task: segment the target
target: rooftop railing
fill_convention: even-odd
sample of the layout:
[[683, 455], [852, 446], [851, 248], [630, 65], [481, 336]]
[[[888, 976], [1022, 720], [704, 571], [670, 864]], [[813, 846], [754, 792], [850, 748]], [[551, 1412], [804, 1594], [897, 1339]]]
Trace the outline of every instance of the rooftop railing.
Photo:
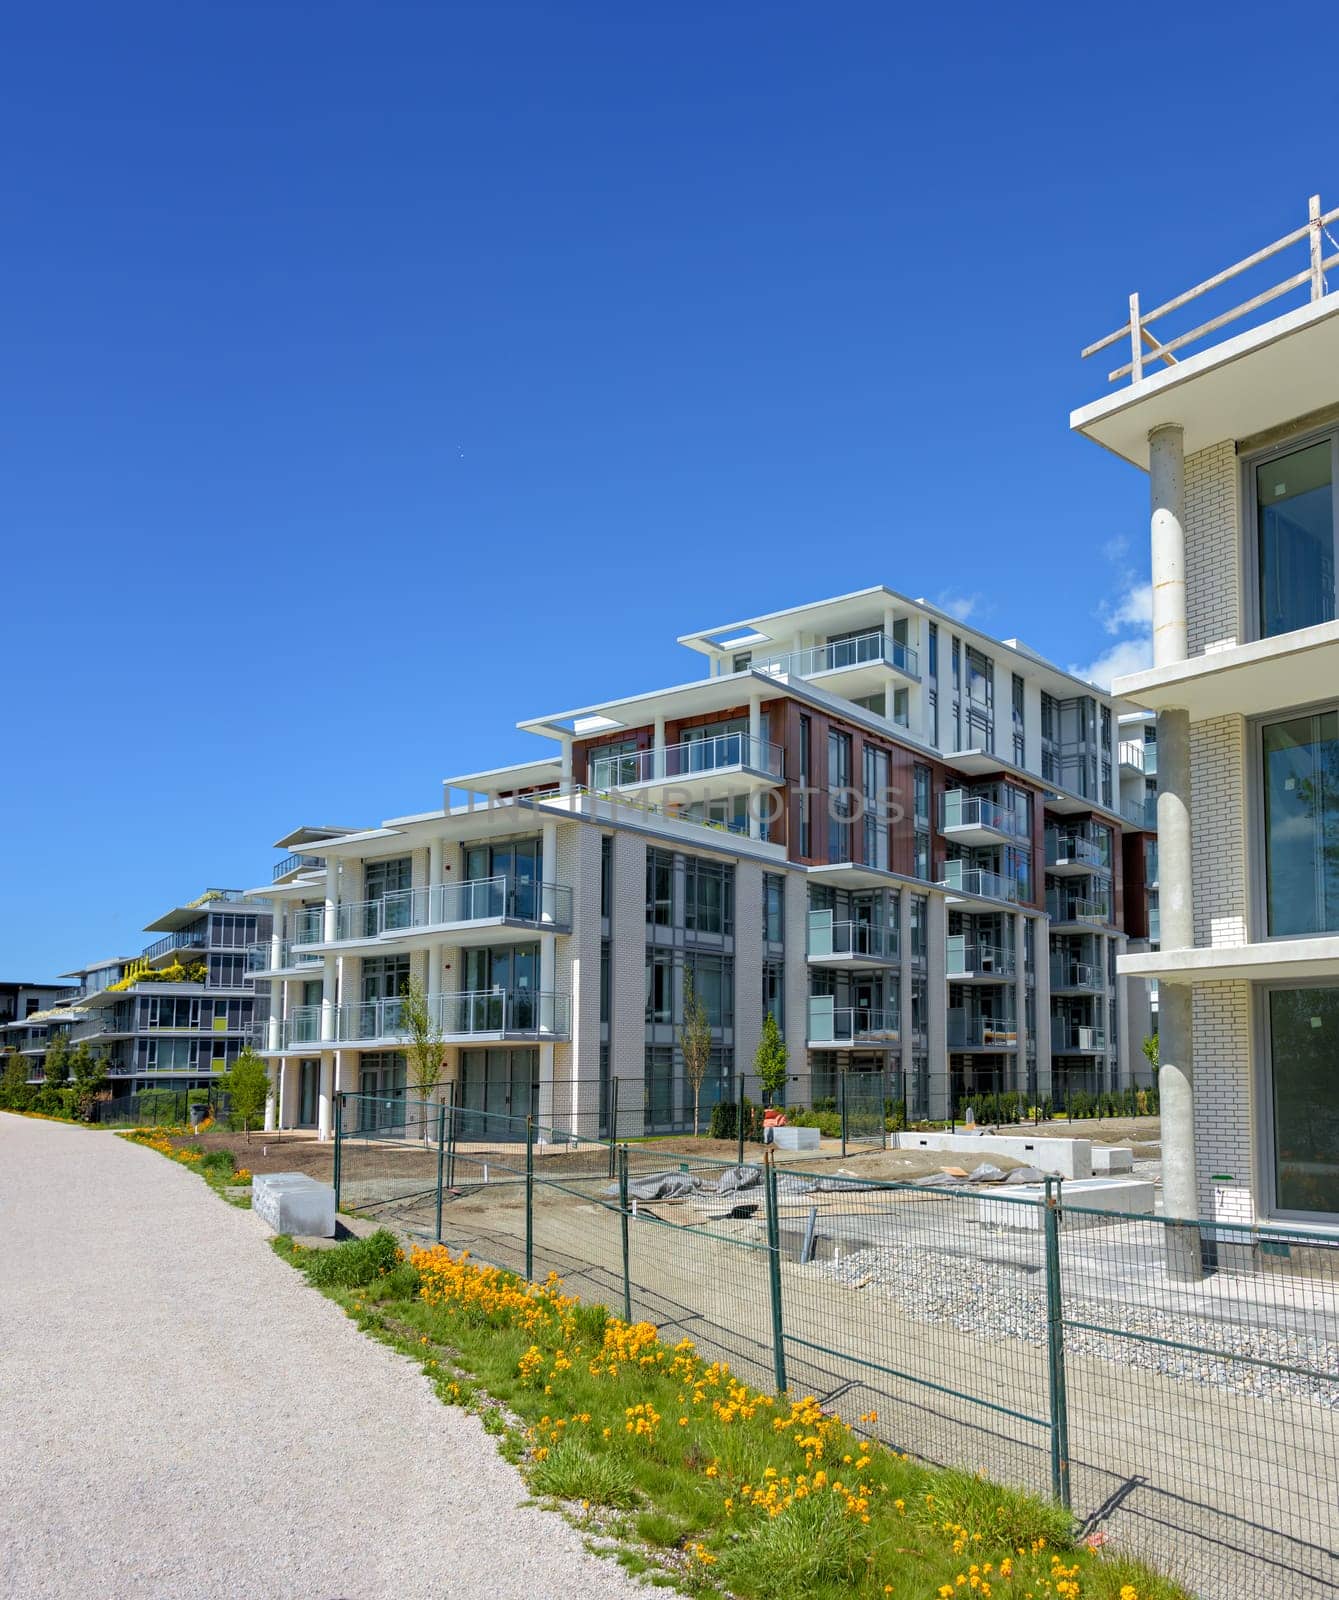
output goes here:
[[871, 663], [888, 665], [911, 677], [919, 677], [918, 652], [879, 629], [851, 638], [789, 652], [751, 664], [752, 670], [777, 675], [808, 677], [822, 673]]
[[[1171, 367], [1177, 363], [1177, 352], [1291, 292], [1306, 286], [1312, 303], [1326, 295], [1326, 272], [1339, 265], [1339, 245], [1329, 231], [1329, 225], [1339, 220], [1339, 207], [1323, 214], [1318, 194], [1309, 199], [1307, 223], [1150, 311], [1142, 311], [1138, 292], [1129, 296], [1129, 318], [1123, 326], [1082, 350], [1085, 359], [1126, 339], [1130, 345], [1130, 360], [1107, 374], [1112, 384], [1128, 376], [1133, 384], [1142, 380], [1146, 366], [1160, 361]], [[1295, 245], [1305, 241], [1309, 255], [1308, 266], [1224, 312], [1172, 338], [1160, 339], [1149, 330], [1151, 324]], [[1326, 239], [1337, 252], [1326, 258], [1324, 251]]]
[[276, 881], [292, 872], [302, 869], [314, 869], [322, 867], [324, 863], [321, 858], [302, 854], [290, 854], [274, 865], [271, 878]]

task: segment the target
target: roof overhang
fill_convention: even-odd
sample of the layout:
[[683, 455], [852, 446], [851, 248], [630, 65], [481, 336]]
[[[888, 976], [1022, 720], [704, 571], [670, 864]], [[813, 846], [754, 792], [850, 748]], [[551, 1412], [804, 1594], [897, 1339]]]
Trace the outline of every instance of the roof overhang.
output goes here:
[[1301, 939], [1281, 939], [1239, 946], [1185, 948], [1135, 951], [1118, 957], [1119, 974], [1193, 984], [1199, 982], [1282, 979], [1290, 981], [1326, 980], [1339, 976], [1339, 936], [1320, 936]]
[[1336, 373], [1339, 369], [1339, 290], [1270, 321], [1161, 369], [1122, 389], [1070, 413], [1070, 427], [1142, 469], [1149, 470], [1149, 432], [1162, 425], [1179, 424], [1183, 429], [1186, 456], [1221, 441], [1250, 438], [1334, 403]]

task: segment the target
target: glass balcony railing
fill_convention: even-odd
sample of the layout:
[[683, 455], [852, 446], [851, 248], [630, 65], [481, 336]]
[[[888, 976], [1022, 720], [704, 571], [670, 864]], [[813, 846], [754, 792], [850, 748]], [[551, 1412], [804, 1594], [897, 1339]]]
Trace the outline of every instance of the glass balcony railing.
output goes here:
[[1009, 809], [988, 798], [971, 794], [965, 790], [951, 790], [942, 794], [940, 802], [940, 826], [942, 831], [958, 828], [985, 828], [1012, 837], [1025, 836], [1027, 830], [1021, 820]]
[[565, 993], [516, 989], [510, 990], [475, 991], [439, 996], [439, 1015], [442, 1032], [447, 1037], [481, 1034], [502, 1034], [535, 1037], [565, 1037], [570, 1031], [570, 997]]
[[952, 1012], [948, 1016], [947, 1041], [948, 1049], [1003, 1049], [1017, 1046], [1017, 1022], [1010, 1016], [996, 1017], [964, 1015]]
[[1053, 1018], [1051, 1026], [1051, 1047], [1053, 1052], [1076, 1051], [1097, 1051], [1105, 1049], [1105, 1029], [1100, 1024], [1086, 1025]]
[[895, 960], [898, 952], [897, 929], [854, 920], [836, 921], [829, 911], [809, 912], [807, 952], [810, 959], [839, 958]]
[[205, 949], [207, 944], [206, 926], [203, 921], [191, 929], [175, 931], [143, 950], [142, 960], [151, 960], [161, 955], [180, 949]]
[[[318, 1043], [321, 1038], [321, 1016], [322, 1008], [319, 1004], [294, 1007], [281, 1023], [279, 1033], [281, 1047], [287, 1048], [299, 1045]], [[257, 1025], [263, 1037], [267, 1034], [268, 1024]]]
[[319, 965], [321, 958], [318, 954], [303, 953], [292, 941], [280, 941], [278, 966], [272, 966], [272, 945], [270, 941], [261, 941], [247, 948], [247, 972], [254, 974], [280, 970], [302, 965]]
[[947, 937], [947, 974], [950, 979], [956, 976], [987, 974], [1004, 978], [1011, 977], [1016, 971], [1016, 956], [1012, 946], [971, 939], [960, 934]]
[[696, 775], [745, 771], [782, 781], [784, 768], [783, 747], [738, 731], [684, 741], [673, 745], [604, 757], [594, 754], [589, 765], [589, 787], [601, 793], [658, 781], [672, 782]]
[[1051, 867], [1066, 865], [1081, 865], [1097, 871], [1109, 871], [1110, 867], [1103, 851], [1094, 841], [1078, 833], [1049, 829], [1046, 834], [1046, 864]]
[[1051, 960], [1050, 981], [1052, 991], [1065, 990], [1100, 990], [1104, 988], [1101, 969], [1087, 962], [1060, 958]]
[[810, 1043], [857, 1044], [893, 1044], [900, 1041], [900, 1015], [898, 1006], [866, 1007], [836, 1006], [831, 997], [815, 996], [810, 998], [808, 1038]]
[[293, 943], [300, 945], [313, 944], [322, 942], [324, 937], [324, 908], [320, 906], [304, 907], [297, 912], [294, 920]]
[[1020, 888], [1017, 880], [983, 868], [968, 865], [959, 861], [945, 861], [942, 868], [943, 876], [938, 880], [939, 886], [961, 895], [989, 898], [1017, 903], [1020, 898]]
[[388, 929], [503, 920], [517, 921], [541, 926], [570, 927], [572, 914], [572, 889], [555, 883], [538, 883], [501, 876], [401, 891], [386, 896], [381, 900], [383, 924]]
[[1054, 923], [1077, 923], [1108, 924], [1111, 919], [1110, 901], [1104, 897], [1089, 897], [1067, 894], [1061, 891], [1053, 890], [1047, 893], [1046, 903], [1048, 915]]
[[1156, 796], [1151, 795], [1142, 800], [1126, 802], [1121, 806], [1122, 814], [1127, 822], [1139, 829], [1155, 830], [1157, 826], [1157, 817]]
[[887, 665], [910, 677], [919, 677], [918, 655], [916, 650], [886, 634], [883, 630], [874, 630], [868, 633], [788, 653], [752, 663], [752, 670], [777, 675], [805, 677], [870, 663]]

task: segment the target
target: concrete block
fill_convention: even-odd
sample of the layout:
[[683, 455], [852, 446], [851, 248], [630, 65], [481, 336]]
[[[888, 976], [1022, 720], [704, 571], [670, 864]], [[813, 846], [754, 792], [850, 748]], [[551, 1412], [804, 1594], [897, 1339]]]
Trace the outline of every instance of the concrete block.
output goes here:
[[934, 1132], [905, 1132], [897, 1135], [897, 1148], [955, 1152], [981, 1159], [994, 1155], [1004, 1155], [1046, 1173], [1073, 1180], [1089, 1179], [1093, 1174], [1090, 1141], [1082, 1139]]
[[308, 1175], [299, 1173], [263, 1174], [252, 1180], [252, 1209], [277, 1233], [323, 1237], [334, 1237], [336, 1212], [333, 1186], [320, 1183]]
[[785, 1126], [772, 1129], [772, 1142], [777, 1149], [789, 1151], [817, 1151], [820, 1146], [820, 1132], [818, 1128]]
[[1091, 1151], [1092, 1169], [1095, 1176], [1123, 1173], [1133, 1173], [1133, 1150], [1123, 1147], [1116, 1147], [1094, 1144]]
[[[1065, 1227], [1092, 1225], [1123, 1215], [1152, 1215], [1154, 1211], [1154, 1184], [1150, 1181], [1107, 1177], [1065, 1182], [1062, 1193]], [[1044, 1188], [1032, 1185], [1020, 1185], [1010, 1191], [1011, 1197], [1031, 1200], [1032, 1204], [1020, 1205], [1001, 1199], [983, 1199], [978, 1202], [978, 1222], [988, 1226], [1038, 1230], [1042, 1227]], [[1084, 1209], [1071, 1212], [1070, 1206]]]

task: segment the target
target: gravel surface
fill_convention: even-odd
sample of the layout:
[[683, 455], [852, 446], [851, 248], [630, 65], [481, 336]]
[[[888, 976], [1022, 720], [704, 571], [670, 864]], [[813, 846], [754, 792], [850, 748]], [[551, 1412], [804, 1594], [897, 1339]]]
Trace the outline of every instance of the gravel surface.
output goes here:
[[[1310, 1400], [1329, 1409], [1339, 1409], [1339, 1343], [1309, 1337], [1287, 1330], [1215, 1319], [1202, 1321], [1157, 1306], [1065, 1294], [1065, 1318], [1178, 1343], [1206, 1346], [1225, 1355], [1248, 1356], [1328, 1376], [1312, 1377], [1133, 1339], [1075, 1328], [1066, 1330], [1065, 1350], [1246, 1395]], [[902, 1313], [924, 1322], [944, 1324], [986, 1340], [1017, 1339], [1040, 1345], [1047, 1341], [1045, 1283], [1033, 1287], [989, 1264], [927, 1250], [920, 1245], [861, 1249], [816, 1268], [842, 1283], [870, 1287], [895, 1303]]]
[[580, 1534], [554, 1514], [523, 1506], [525, 1487], [474, 1417], [439, 1404], [413, 1364], [369, 1339], [269, 1249], [261, 1221], [220, 1201], [197, 1176], [112, 1135], [0, 1114], [0, 1595], [6, 1600], [139, 1600], [272, 1600], [397, 1600], [569, 1596], [576, 1600], [642, 1600], [646, 1592], [613, 1563], [585, 1553]]

